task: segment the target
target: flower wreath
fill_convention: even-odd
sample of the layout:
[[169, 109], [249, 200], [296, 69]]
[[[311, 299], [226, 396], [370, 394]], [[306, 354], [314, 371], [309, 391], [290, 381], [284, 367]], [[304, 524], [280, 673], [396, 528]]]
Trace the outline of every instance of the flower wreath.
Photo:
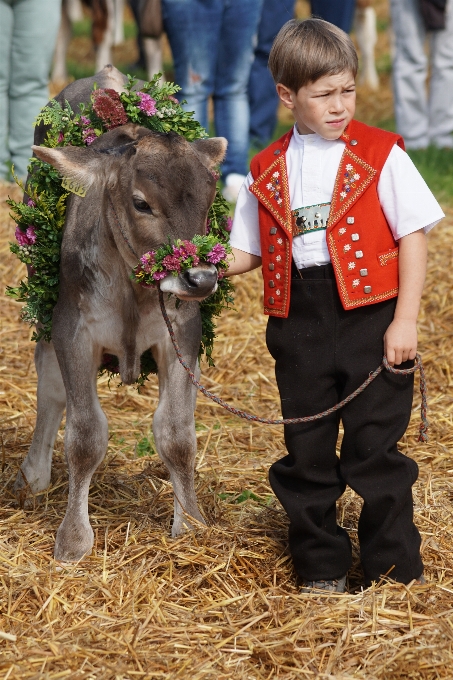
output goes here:
[[[18, 287], [7, 287], [7, 295], [25, 304], [21, 312], [22, 319], [31, 325], [38, 325], [31, 338], [36, 341], [51, 339], [53, 309], [58, 299], [60, 251], [66, 212], [67, 187], [56, 168], [36, 158], [31, 158], [29, 166], [29, 179], [26, 189], [28, 202], [8, 200], [16, 223], [16, 243], [10, 244], [10, 250], [28, 267], [28, 278], [20, 282]], [[43, 145], [50, 147], [71, 145], [88, 146], [106, 131], [127, 123], [132, 122], [158, 132], [176, 132], [190, 141], [207, 136], [205, 130], [193, 117], [193, 112], [185, 112], [174, 95], [180, 88], [172, 83], [159, 84], [161, 74], [156, 74], [150, 82], [144, 83], [140, 90], [134, 90], [137, 81], [129, 75], [122, 94], [110, 89], [94, 88], [88, 105], [80, 104], [80, 113], [74, 113], [67, 101], [63, 107], [54, 99], [38, 115], [35, 125], [42, 123], [49, 128]], [[199, 356], [204, 355], [209, 365], [213, 365], [212, 353], [215, 336], [215, 318], [233, 302], [233, 285], [223, 275], [227, 268], [226, 255], [230, 252], [229, 237], [231, 226], [228, 204], [217, 189], [215, 200], [209, 211], [206, 236], [197, 235], [190, 241], [176, 241], [144, 254], [131, 274], [132, 280], [147, 287], [158, 285], [158, 281], [168, 274], [177, 275], [182, 271], [201, 262], [216, 264], [219, 272], [218, 289], [200, 304], [202, 323], [202, 337]], [[137, 383], [142, 386], [150, 374], [157, 372], [157, 366], [149, 349], [141, 356], [141, 371]], [[117, 357], [105, 354], [99, 374], [108, 373], [110, 378], [119, 372]]]

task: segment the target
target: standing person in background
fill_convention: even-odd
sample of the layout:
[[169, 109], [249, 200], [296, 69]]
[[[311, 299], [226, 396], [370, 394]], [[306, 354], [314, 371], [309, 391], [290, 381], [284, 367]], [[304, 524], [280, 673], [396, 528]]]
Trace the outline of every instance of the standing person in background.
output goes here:
[[222, 171], [225, 183], [224, 195], [227, 200], [234, 202], [247, 173], [249, 140], [249, 107], [247, 90], [253, 55], [254, 42], [261, 13], [262, 0], [173, 0], [162, 0], [164, 28], [169, 40], [174, 61], [175, 81], [182, 87], [181, 98], [187, 100], [186, 109], [195, 112], [195, 117], [207, 130], [209, 125], [208, 112], [208, 99], [212, 96], [214, 108], [214, 123], [216, 136], [225, 136], [228, 141], [228, 148]]
[[49, 99], [48, 86], [50, 69], [60, 21], [61, 7], [61, 0], [0, 0], [0, 180], [11, 180], [10, 165], [14, 165], [15, 174], [21, 179], [25, 180], [33, 141], [33, 122], [41, 109]]
[[[453, 0], [391, 0], [390, 5], [395, 42], [393, 66], [393, 85], [397, 131], [402, 135], [408, 149], [422, 149], [431, 144], [441, 148], [453, 148]], [[429, 37], [430, 72], [429, 95], [427, 95], [426, 83], [428, 72], [428, 58], [425, 52], [425, 44]]]
[[356, 0], [311, 0], [311, 12], [313, 16], [321, 18], [337, 26], [347, 33], [349, 33], [351, 29], [355, 10]]
[[294, 0], [264, 0], [258, 31], [258, 38], [249, 80], [250, 128], [250, 138], [252, 145], [261, 149], [269, 143], [277, 123], [277, 113], [279, 100], [273, 79], [268, 68], [268, 58], [274, 40], [281, 27], [294, 16]]

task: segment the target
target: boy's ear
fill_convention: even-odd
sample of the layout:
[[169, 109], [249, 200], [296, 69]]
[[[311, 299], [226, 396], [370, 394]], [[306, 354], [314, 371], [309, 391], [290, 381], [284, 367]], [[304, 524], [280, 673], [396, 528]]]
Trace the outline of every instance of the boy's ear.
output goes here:
[[294, 109], [293, 94], [292, 90], [286, 86], [280, 83], [279, 82], [276, 86], [277, 93], [284, 106], [290, 110]]

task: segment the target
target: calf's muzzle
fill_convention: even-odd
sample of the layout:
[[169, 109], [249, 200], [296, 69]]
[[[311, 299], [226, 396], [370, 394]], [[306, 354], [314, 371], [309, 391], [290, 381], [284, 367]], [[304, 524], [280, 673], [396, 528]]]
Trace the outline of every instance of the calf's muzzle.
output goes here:
[[160, 289], [164, 292], [168, 292], [174, 294], [182, 299], [191, 300], [203, 300], [214, 292], [217, 287], [217, 268], [213, 265], [202, 265], [202, 266], [190, 268], [181, 273], [178, 277], [168, 276], [160, 282]]

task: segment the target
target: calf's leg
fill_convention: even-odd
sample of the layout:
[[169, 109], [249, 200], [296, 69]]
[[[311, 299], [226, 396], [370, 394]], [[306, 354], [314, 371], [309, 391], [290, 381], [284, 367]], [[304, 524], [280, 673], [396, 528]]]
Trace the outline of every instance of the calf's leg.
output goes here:
[[[174, 518], [171, 535], [176, 536], [184, 531], [184, 528], [190, 528], [190, 516], [200, 522], [205, 522], [198, 508], [194, 484], [194, 468], [197, 444], [196, 439], [194, 414], [196, 398], [196, 389], [192, 384], [186, 372], [177, 359], [174, 349], [166, 334], [163, 341], [154, 350], [158, 366], [159, 388], [159, 403], [153, 418], [153, 429], [157, 451], [169, 470], [174, 492]], [[176, 332], [185, 359], [197, 376], [199, 375], [197, 355], [199, 344], [199, 325], [191, 323], [180, 333]], [[198, 308], [198, 303], [183, 303], [187, 307]], [[195, 316], [199, 312], [195, 309]]]
[[64, 519], [57, 532], [54, 554], [55, 559], [65, 562], [77, 561], [92, 550], [94, 538], [88, 515], [88, 497], [90, 481], [94, 472], [104, 457], [108, 442], [108, 429], [107, 420], [101, 408], [96, 390], [96, 379], [102, 348], [94, 347], [88, 332], [68, 330], [67, 335], [62, 339], [55, 325], [54, 313], [54, 340], [67, 394], [67, 409], [65, 439], [65, 451], [69, 474], [69, 490], [67, 510]]
[[23, 499], [29, 489], [35, 495], [45, 489], [50, 485], [52, 457], [54, 444], [66, 402], [66, 394], [61, 374], [53, 344], [42, 341], [36, 345], [35, 354], [35, 364], [38, 376], [37, 401], [37, 418], [31, 446], [18, 474], [13, 491]]

